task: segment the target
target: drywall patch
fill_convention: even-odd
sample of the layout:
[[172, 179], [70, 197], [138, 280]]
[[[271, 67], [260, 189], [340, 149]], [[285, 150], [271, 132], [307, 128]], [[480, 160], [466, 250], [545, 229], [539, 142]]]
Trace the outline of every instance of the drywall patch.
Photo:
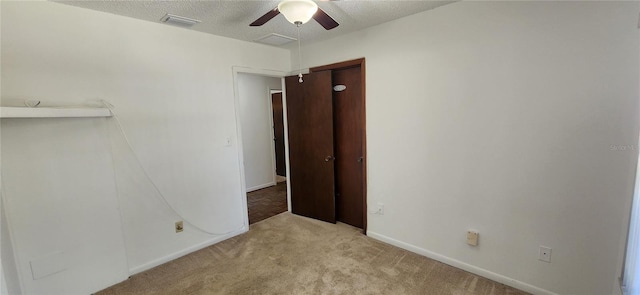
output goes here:
[[39, 259], [30, 261], [30, 265], [33, 279], [36, 280], [58, 273], [64, 271], [68, 268], [68, 261], [64, 252], [58, 252], [46, 256]]

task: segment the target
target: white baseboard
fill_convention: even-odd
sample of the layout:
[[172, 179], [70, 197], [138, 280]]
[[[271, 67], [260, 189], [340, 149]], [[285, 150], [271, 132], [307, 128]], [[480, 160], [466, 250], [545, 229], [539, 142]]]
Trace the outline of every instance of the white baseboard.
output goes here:
[[245, 225], [240, 229], [231, 233], [219, 236], [201, 243], [173, 253], [171, 254], [141, 265], [134, 267], [130, 269], [130, 276], [150, 269], [181, 257], [212, 245], [235, 236], [248, 232], [248, 227]]
[[277, 185], [276, 184], [276, 182], [271, 182], [267, 183], [259, 185], [249, 188], [247, 188], [247, 192], [251, 192], [257, 190], [273, 186]]
[[513, 287], [532, 294], [556, 295], [558, 294], [552, 292], [505, 276], [450, 258], [430, 251], [389, 237], [371, 231], [367, 231], [367, 235], [372, 238], [424, 256], [452, 266], [506, 285]]

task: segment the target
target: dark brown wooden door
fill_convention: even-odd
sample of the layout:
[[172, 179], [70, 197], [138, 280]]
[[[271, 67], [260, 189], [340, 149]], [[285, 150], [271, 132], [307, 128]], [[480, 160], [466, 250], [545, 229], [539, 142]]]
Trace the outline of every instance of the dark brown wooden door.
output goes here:
[[285, 150], [284, 133], [283, 116], [282, 93], [273, 93], [272, 96], [273, 122], [274, 134], [275, 158], [276, 160], [276, 174], [282, 176], [286, 176], [285, 159]]
[[363, 105], [361, 81], [361, 71], [360, 67], [332, 70], [333, 85], [344, 85], [347, 89], [333, 92], [334, 104], [334, 147], [336, 155], [335, 166], [336, 206], [337, 220], [363, 229], [364, 217], [363, 155]]
[[331, 71], [322, 71], [304, 75], [304, 83], [299, 83], [297, 76], [285, 77], [289, 144], [289, 150], [291, 197], [292, 213], [334, 223], [336, 212], [335, 208], [333, 123]]

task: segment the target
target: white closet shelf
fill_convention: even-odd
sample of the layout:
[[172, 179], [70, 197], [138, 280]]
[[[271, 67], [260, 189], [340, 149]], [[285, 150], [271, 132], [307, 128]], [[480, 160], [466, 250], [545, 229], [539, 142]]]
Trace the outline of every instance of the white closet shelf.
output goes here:
[[30, 107], [0, 107], [0, 118], [61, 118], [84, 117], [111, 117], [112, 115], [111, 111], [107, 108], [64, 108], [42, 107], [28, 108]]

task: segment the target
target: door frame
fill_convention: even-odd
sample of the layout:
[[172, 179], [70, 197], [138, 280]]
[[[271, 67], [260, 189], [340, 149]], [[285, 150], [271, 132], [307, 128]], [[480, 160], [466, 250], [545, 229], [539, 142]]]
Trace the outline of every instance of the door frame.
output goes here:
[[362, 186], [363, 194], [363, 233], [367, 235], [367, 217], [368, 213], [367, 206], [367, 159], [366, 126], [366, 80], [365, 57], [326, 65], [315, 67], [310, 67], [309, 72], [315, 72], [327, 70], [338, 70], [357, 67], [360, 67], [362, 99], [362, 132], [363, 166], [362, 164], [363, 182]]
[[[290, 74], [289, 72], [276, 70], [260, 69], [238, 66], [232, 66], [232, 76], [234, 92], [234, 111], [236, 127], [236, 133], [237, 137], [236, 148], [238, 160], [240, 181], [240, 186], [242, 197], [243, 216], [245, 227], [248, 231], [249, 227], [248, 210], [247, 196], [246, 177], [244, 167], [244, 157], [241, 120], [240, 115], [240, 101], [238, 83], [238, 73], [251, 74], [269, 77], [281, 78], [281, 87], [283, 95], [283, 112], [286, 114], [285, 86], [284, 77]], [[289, 174], [288, 145], [287, 119], [285, 114], [283, 120], [285, 131], [285, 163], [287, 174]], [[289, 183], [287, 183], [287, 195], [288, 211], [291, 212], [290, 193]], [[272, 113], [272, 107], [270, 101], [269, 108]], [[269, 100], [271, 100], [271, 96], [269, 92]], [[274, 182], [275, 180], [275, 169], [274, 171]], [[275, 154], [271, 157], [275, 158]]]

